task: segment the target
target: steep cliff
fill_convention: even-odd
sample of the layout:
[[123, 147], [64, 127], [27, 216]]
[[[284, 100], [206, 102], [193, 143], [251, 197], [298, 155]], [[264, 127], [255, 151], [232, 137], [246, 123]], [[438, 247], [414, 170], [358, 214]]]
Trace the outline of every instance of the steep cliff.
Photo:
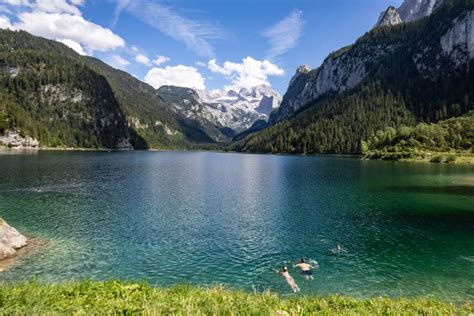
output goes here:
[[[307, 66], [298, 69], [290, 84], [279, 109], [273, 113], [270, 119], [270, 125], [289, 117], [311, 103], [326, 95], [340, 94], [357, 86], [366, 78], [371, 69], [376, 70], [387, 57], [407, 49], [412, 53], [411, 60], [406, 62], [415, 64], [421, 74], [432, 78], [440, 67], [442, 55], [449, 55], [457, 65], [466, 65], [473, 54], [472, 14], [464, 12], [454, 17], [451, 23], [444, 21], [442, 25], [438, 25], [435, 29], [441, 32], [442, 26], [450, 30], [443, 33], [435, 33], [425, 30], [430, 38], [422, 39], [418, 43], [410, 41], [409, 45], [395, 36], [383, 38], [383, 36], [373, 37], [380, 31], [375, 30], [362, 37], [353, 45], [342, 49], [328, 56], [320, 67], [310, 71]], [[441, 5], [443, 1], [427, 0], [406, 0], [400, 8], [403, 8], [404, 17], [412, 21], [416, 18], [428, 16]], [[385, 23], [386, 19], [391, 20], [396, 10], [392, 7], [382, 14], [379, 22]], [[401, 27], [397, 32], [407, 34]], [[429, 60], [428, 64], [424, 61], [427, 56]], [[471, 1], [466, 1], [466, 9]], [[452, 5], [452, 1], [448, 1], [448, 5]], [[441, 16], [446, 14], [440, 11]], [[442, 46], [442, 52], [438, 49]], [[387, 18], [387, 14], [392, 17]], [[304, 69], [302, 73], [300, 69]]]
[[235, 149], [246, 151], [312, 153], [356, 153], [360, 151], [360, 141], [370, 136], [379, 129], [413, 124], [418, 121], [432, 122], [467, 113], [474, 108], [473, 43], [473, 24], [474, 0], [444, 0], [442, 4], [431, 2], [430, 10], [420, 10], [427, 7], [416, 7], [411, 12], [420, 16], [431, 11], [430, 17], [413, 22], [374, 28], [350, 46], [331, 54], [320, 67], [312, 70], [307, 67], [299, 68], [285, 94], [280, 108], [271, 115], [268, 128], [249, 136], [235, 144]]

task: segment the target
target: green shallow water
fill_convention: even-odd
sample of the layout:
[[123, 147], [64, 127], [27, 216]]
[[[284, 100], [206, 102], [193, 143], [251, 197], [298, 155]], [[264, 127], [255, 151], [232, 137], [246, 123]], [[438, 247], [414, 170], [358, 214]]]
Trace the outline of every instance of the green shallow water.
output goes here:
[[[151, 285], [164, 286], [188, 282], [201, 285], [224, 284], [232, 288], [271, 290], [284, 294], [290, 293], [289, 287], [271, 270], [295, 262], [302, 256], [318, 261], [320, 266], [315, 272], [316, 279], [310, 282], [303, 280], [295, 269], [290, 269], [304, 294], [328, 294], [339, 293], [361, 297], [378, 295], [405, 296], [431, 295], [455, 301], [474, 299], [474, 166], [469, 166], [363, 161], [348, 158], [248, 155], [193, 152], [131, 152], [115, 153], [41, 152], [37, 154], [0, 155], [0, 215], [21, 231], [42, 241], [40, 249], [20, 258], [15, 266], [0, 275], [0, 280], [22, 280], [38, 276], [40, 280], [57, 281], [87, 278], [101, 280], [112, 278], [148, 281]], [[339, 241], [348, 252], [336, 256], [330, 251]]]

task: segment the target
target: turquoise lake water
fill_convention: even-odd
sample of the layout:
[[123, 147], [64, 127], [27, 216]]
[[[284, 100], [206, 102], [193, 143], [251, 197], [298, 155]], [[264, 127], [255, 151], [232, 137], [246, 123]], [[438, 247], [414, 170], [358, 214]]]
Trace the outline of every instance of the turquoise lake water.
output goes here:
[[[156, 286], [190, 283], [204, 285], [223, 284], [233, 288], [262, 291], [269, 289], [285, 295], [292, 291], [273, 270], [287, 264], [304, 294], [329, 294], [338, 293], [363, 297], [379, 295], [402, 296], [431, 295], [456, 301], [474, 299], [474, 166], [465, 166], [367, 161], [350, 158], [249, 155], [199, 152], [41, 152], [37, 154], [0, 154], [0, 215], [24, 234], [42, 242], [39, 248], [19, 258], [15, 265], [0, 275], [0, 280], [25, 280], [36, 276], [41, 280], [54, 282], [84, 278], [102, 280], [112, 278], [147, 281]], [[305, 281], [291, 265], [303, 257], [319, 261], [314, 281]], [[348, 252], [336, 255], [331, 251], [338, 241]]]

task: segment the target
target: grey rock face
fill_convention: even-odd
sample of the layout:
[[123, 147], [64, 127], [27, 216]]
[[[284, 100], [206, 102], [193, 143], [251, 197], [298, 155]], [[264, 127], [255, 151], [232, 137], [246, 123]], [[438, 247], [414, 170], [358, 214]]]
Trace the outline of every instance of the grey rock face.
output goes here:
[[15, 131], [7, 131], [4, 136], [0, 135], [0, 143], [9, 148], [20, 149], [37, 149], [39, 146], [39, 141], [33, 138], [28, 136], [22, 137], [19, 132]]
[[399, 13], [395, 7], [391, 6], [384, 12], [382, 12], [377, 22], [376, 26], [384, 26], [395, 25], [399, 24], [403, 22], [401, 18]]
[[[383, 56], [396, 50], [398, 45], [380, 45], [357, 44], [348, 49], [344, 49], [328, 57], [319, 68], [312, 70], [307, 66], [303, 66], [298, 69], [292, 79], [279, 109], [271, 115], [269, 123], [273, 124], [291, 116], [300, 109], [326, 94], [333, 93], [338, 94], [356, 87], [366, 77], [368, 65], [375, 63]], [[444, 0], [405, 0], [403, 4], [397, 9], [391, 5], [386, 11], [382, 12], [375, 27], [380, 27], [413, 21], [430, 15], [441, 6]], [[468, 32], [469, 27], [473, 27], [466, 20], [458, 23], [457, 29], [443, 41], [446, 50], [451, 50], [461, 38], [472, 37], [472, 33]], [[420, 71], [428, 72], [420, 60], [420, 65], [416, 65]], [[455, 52], [453, 56], [460, 54]]]
[[469, 60], [474, 58], [474, 11], [470, 11], [463, 16], [458, 18], [453, 21], [453, 25], [441, 39], [440, 45], [444, 54], [450, 57], [457, 67], [467, 63]]
[[13, 256], [16, 254], [16, 250], [26, 246], [27, 244], [27, 238], [22, 235], [14, 228], [7, 224], [4, 220], [0, 218], [0, 260], [2, 260]]
[[291, 79], [289, 85], [290, 87], [300, 76], [300, 75], [309, 73], [311, 71], [311, 67], [307, 65], [302, 65], [297, 68], [297, 69], [294, 76]]
[[432, 14], [445, 0], [405, 0], [401, 6], [397, 9], [403, 22], [409, 22], [417, 20], [428, 16]]
[[429, 16], [443, 4], [444, 0], [405, 0], [402, 5], [397, 9], [391, 5], [386, 11], [382, 12], [376, 25], [376, 27], [381, 27], [391, 25], [396, 25], [405, 22], [411, 22]]
[[290, 116], [311, 102], [326, 94], [333, 93], [341, 93], [357, 86], [364, 79], [367, 74], [367, 65], [376, 61], [386, 54], [393, 51], [397, 47], [393, 46], [384, 46], [380, 45], [374, 46], [361, 44], [345, 51], [334, 53], [327, 58], [320, 67], [309, 72], [297, 72], [291, 83], [279, 109], [270, 117], [270, 124], [273, 124]]

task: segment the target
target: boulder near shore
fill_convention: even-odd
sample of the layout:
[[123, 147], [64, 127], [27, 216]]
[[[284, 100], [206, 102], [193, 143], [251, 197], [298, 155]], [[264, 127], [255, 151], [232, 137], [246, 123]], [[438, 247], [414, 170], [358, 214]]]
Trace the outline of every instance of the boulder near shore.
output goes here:
[[0, 217], [0, 260], [2, 260], [10, 257], [15, 256], [17, 250], [27, 245], [27, 238], [19, 233], [16, 229], [12, 227], [4, 220]]

